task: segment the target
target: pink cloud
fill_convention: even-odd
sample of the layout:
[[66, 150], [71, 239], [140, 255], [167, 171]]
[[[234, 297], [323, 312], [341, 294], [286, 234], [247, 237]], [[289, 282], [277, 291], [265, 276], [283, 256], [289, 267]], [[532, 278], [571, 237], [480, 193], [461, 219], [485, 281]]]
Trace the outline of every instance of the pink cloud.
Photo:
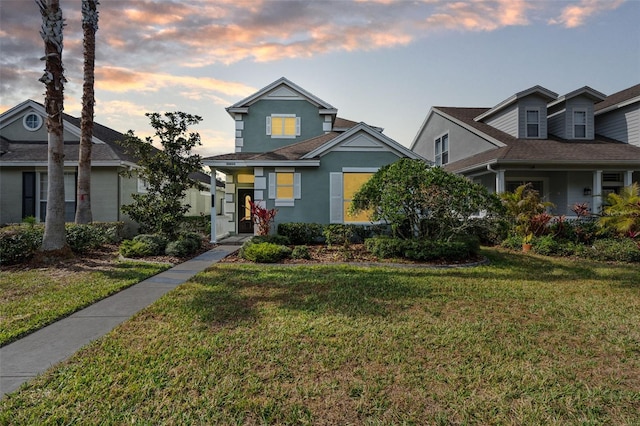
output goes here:
[[557, 18], [550, 19], [548, 23], [553, 24], [561, 25], [567, 28], [574, 28], [582, 25], [592, 16], [605, 11], [615, 9], [621, 5], [625, 0], [612, 0], [608, 1], [596, 0], [582, 0], [576, 4], [566, 6], [562, 11], [561, 15]]

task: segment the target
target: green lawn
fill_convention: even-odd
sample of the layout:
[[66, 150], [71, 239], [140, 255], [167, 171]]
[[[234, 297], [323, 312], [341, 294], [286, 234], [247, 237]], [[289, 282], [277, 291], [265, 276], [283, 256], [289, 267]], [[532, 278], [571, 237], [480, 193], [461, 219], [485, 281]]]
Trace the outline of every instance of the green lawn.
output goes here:
[[640, 269], [636, 266], [562, 260], [508, 253], [493, 249], [485, 251], [492, 264], [474, 268], [441, 269], [335, 266], [276, 267], [230, 264], [217, 265], [181, 286], [103, 338], [0, 402], [0, 424], [348, 424], [551, 424], [638, 424], [640, 409]]
[[113, 270], [101, 271], [89, 264], [75, 271], [68, 271], [59, 269], [11, 271], [0, 271], [0, 347], [22, 336], [39, 329], [103, 298], [167, 269], [169, 265], [164, 265], [134, 262], [119, 262]]

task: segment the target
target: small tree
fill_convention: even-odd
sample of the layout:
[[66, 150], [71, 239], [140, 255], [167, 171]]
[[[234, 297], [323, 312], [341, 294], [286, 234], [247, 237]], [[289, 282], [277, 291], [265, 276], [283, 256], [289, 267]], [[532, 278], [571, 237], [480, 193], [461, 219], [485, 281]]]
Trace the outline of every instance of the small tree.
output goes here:
[[351, 207], [353, 213], [367, 210], [371, 211], [371, 219], [375, 221], [384, 221], [390, 224], [395, 235], [405, 238], [417, 237], [418, 238], [429, 237], [448, 240], [464, 233], [475, 224], [471, 218], [482, 211], [489, 216], [501, 210], [499, 199], [487, 191], [484, 187], [473, 183], [464, 177], [450, 173], [439, 167], [430, 167], [422, 161], [405, 158], [382, 168], [367, 181], [354, 196]]
[[532, 235], [539, 235], [543, 232], [544, 226], [540, 227], [539, 223], [545, 220], [544, 225], [548, 223], [551, 217], [545, 215], [547, 207], [554, 207], [553, 203], [542, 200], [538, 191], [533, 189], [531, 183], [518, 186], [514, 192], [506, 192], [499, 195], [504, 206], [512, 228], [516, 235], [524, 237]]
[[257, 235], [265, 236], [270, 234], [271, 226], [275, 219], [277, 213], [277, 209], [267, 209], [256, 203], [250, 201], [251, 216], [253, 221], [258, 227]]
[[146, 113], [163, 150], [156, 149], [153, 145], [153, 139], [149, 136], [143, 141], [130, 130], [126, 135], [126, 139], [121, 143], [127, 151], [138, 159], [139, 170], [124, 172], [129, 178], [135, 174], [146, 184], [147, 193], [132, 195], [134, 202], [122, 207], [122, 211], [140, 224], [143, 231], [163, 233], [171, 237], [175, 236], [179, 225], [190, 206], [182, 203], [188, 189], [192, 187], [203, 189], [201, 184], [188, 176], [203, 169], [201, 156], [190, 152], [195, 147], [201, 145], [199, 133], [187, 133], [188, 127], [199, 123], [203, 118], [182, 112], [166, 112], [163, 117], [158, 113]]
[[604, 214], [599, 220], [599, 226], [605, 229], [611, 229], [620, 234], [629, 235], [632, 239], [640, 235], [640, 185], [636, 182], [630, 186], [623, 188], [620, 194], [611, 193], [607, 197], [607, 205], [604, 209]]

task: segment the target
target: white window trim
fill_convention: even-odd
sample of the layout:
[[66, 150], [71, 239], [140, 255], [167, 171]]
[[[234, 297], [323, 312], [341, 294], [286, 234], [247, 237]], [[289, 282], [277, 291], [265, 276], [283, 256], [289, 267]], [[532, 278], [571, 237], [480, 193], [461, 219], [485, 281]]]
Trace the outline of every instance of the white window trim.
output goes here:
[[[445, 151], [448, 155], [449, 154], [450, 148], [450, 133], [447, 129], [447, 131], [434, 138], [434, 162], [436, 166], [443, 166], [449, 163], [449, 155], [447, 157], [447, 162], [442, 164], [442, 156]], [[447, 138], [447, 149], [446, 151], [442, 149], [442, 139], [445, 135]], [[438, 153], [437, 148], [437, 144], [439, 140], [440, 142], [441, 153]], [[438, 157], [441, 159], [438, 161]]]
[[[588, 139], [587, 132], [587, 123], [588, 121], [587, 116], [588, 112], [586, 108], [575, 108], [572, 112], [572, 133], [573, 139], [578, 139], [582, 140], [584, 139]], [[576, 134], [576, 126], [577, 124], [575, 120], [575, 114], [576, 112], [580, 112], [584, 113], [584, 117], [585, 119], [584, 124], [578, 124], [580, 125], [584, 125], [584, 137], [577, 137]]]
[[[295, 172], [295, 168], [275, 168], [273, 172], [268, 174], [268, 198], [275, 200], [275, 207], [294, 207], [296, 199], [301, 199], [301, 174]], [[277, 173], [293, 173], [293, 198], [276, 198], [277, 190]]]
[[[23, 120], [22, 120], [24, 128], [29, 131], [32, 132], [39, 130], [42, 126], [44, 122], [44, 119], [38, 114], [34, 112], [28, 112], [28, 113], [24, 115]], [[38, 121], [38, 125], [34, 128], [28, 126], [27, 124], [27, 120], [30, 116], [34, 116], [37, 117]]]
[[[343, 175], [346, 173], [375, 173], [381, 168], [377, 167], [343, 167], [341, 172], [333, 172], [329, 173], [329, 196], [330, 200], [329, 213], [329, 223], [334, 224], [371, 225], [372, 221], [358, 222], [346, 222], [344, 219], [344, 184], [343, 186], [344, 180]], [[375, 224], [383, 223], [379, 221], [380, 222], [372, 222]]]
[[[301, 118], [293, 114], [272, 114], [266, 117], [266, 135], [271, 136], [272, 139], [294, 139], [298, 136], [300, 136], [301, 126]], [[273, 135], [272, 122], [272, 118], [296, 118], [295, 131], [295, 135]]]
[[[539, 108], [530, 107], [525, 109], [525, 115], [524, 119], [525, 125], [525, 138], [532, 139], [537, 139], [541, 138], [541, 125], [542, 115]], [[529, 136], [529, 124], [536, 124], [538, 130], [538, 136]], [[537, 112], [538, 118], [537, 123], [530, 123], [528, 120], [528, 112], [533, 112]]]

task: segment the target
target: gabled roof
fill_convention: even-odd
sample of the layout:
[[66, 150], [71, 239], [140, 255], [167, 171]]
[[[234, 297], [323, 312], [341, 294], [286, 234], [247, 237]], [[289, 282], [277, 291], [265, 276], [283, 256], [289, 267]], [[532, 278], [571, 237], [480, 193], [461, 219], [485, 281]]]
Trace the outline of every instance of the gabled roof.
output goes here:
[[[229, 114], [240, 113], [246, 113], [249, 106], [271, 93], [275, 92], [283, 87], [285, 87], [295, 92], [308, 100], [329, 114], [337, 114], [337, 109], [330, 104], [321, 99], [284, 77], [282, 77], [251, 95], [239, 101], [226, 109]], [[287, 95], [285, 91], [283, 95]]]
[[549, 102], [557, 98], [558, 94], [538, 85], [537, 85], [523, 91], [519, 92], [496, 105], [475, 118], [476, 121], [481, 121], [503, 110], [519, 100], [530, 95], [537, 95]]
[[370, 126], [362, 122], [315, 149], [306, 154], [301, 158], [309, 158], [320, 157], [329, 152], [335, 147], [360, 132], [364, 132], [385, 145], [389, 149], [397, 154], [411, 158], [416, 159], [421, 157], [415, 153]]
[[203, 160], [205, 164], [210, 166], [229, 167], [260, 166], [283, 166], [290, 165], [319, 166], [321, 156], [326, 154], [343, 142], [360, 132], [365, 132], [397, 154], [413, 158], [422, 158], [417, 154], [409, 150], [365, 123], [360, 123], [345, 132], [331, 132], [300, 142], [285, 146], [269, 152], [254, 153], [244, 152], [224, 154], [208, 157]]
[[610, 95], [604, 100], [594, 105], [595, 115], [602, 114], [618, 108], [620, 108], [640, 101], [640, 84], [638, 84]]
[[550, 135], [548, 139], [519, 139], [486, 124], [477, 122], [473, 118], [478, 108], [469, 108], [433, 107], [437, 112], [441, 112], [463, 124], [466, 129], [471, 129], [476, 134], [487, 140], [497, 140], [503, 145], [446, 165], [447, 170], [458, 172], [484, 167], [488, 164], [555, 164], [612, 164], [610, 163], [640, 165], [640, 147], [620, 142], [597, 134], [595, 140], [567, 140]]
[[584, 96], [594, 101], [595, 102], [599, 102], [605, 99], [606, 95], [589, 87], [588, 85], [568, 93], [549, 103], [548, 107], [554, 106], [578, 96]]
[[[93, 166], [106, 166], [119, 165], [134, 166], [138, 163], [134, 155], [128, 154], [118, 142], [125, 139], [125, 135], [94, 121], [91, 158]], [[39, 141], [14, 141], [0, 135], [0, 164], [4, 166], [15, 165], [47, 165], [48, 159], [48, 143], [46, 139]], [[47, 115], [43, 105], [32, 100], [27, 100], [12, 108], [0, 115], [0, 129], [14, 120], [26, 110], [32, 109], [44, 117]], [[80, 141], [64, 141], [65, 164], [72, 165], [78, 163]], [[80, 118], [63, 113], [64, 127], [65, 132], [69, 132], [80, 137]], [[191, 178], [205, 184], [210, 184], [210, 176], [200, 172], [190, 174]]]

